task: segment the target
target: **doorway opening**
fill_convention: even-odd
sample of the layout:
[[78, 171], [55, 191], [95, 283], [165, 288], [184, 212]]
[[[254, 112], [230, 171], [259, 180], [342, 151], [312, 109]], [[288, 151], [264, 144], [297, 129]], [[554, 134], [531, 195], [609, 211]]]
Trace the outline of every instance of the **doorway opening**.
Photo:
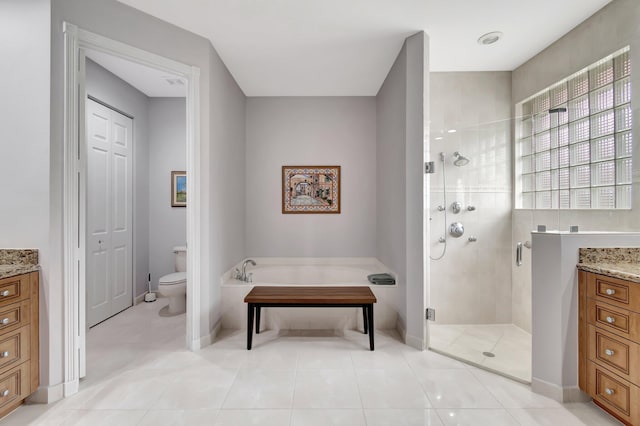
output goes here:
[[[183, 82], [185, 91], [184, 108], [186, 115], [184, 135], [186, 142], [186, 175], [189, 180], [189, 204], [185, 211], [186, 239], [189, 249], [186, 271], [187, 278], [186, 348], [199, 349], [200, 325], [196, 319], [200, 317], [200, 290], [198, 285], [201, 275], [200, 258], [200, 178], [199, 155], [200, 151], [199, 116], [199, 69], [148, 52], [81, 29], [69, 23], [64, 23], [65, 55], [65, 128], [64, 141], [65, 151], [64, 174], [64, 276], [64, 370], [65, 380], [63, 392], [65, 397], [78, 392], [79, 379], [86, 374], [87, 310], [87, 251], [88, 234], [86, 209], [87, 203], [87, 159], [83, 147], [87, 146], [85, 139], [85, 102], [87, 98], [86, 63], [87, 52], [98, 52], [153, 69]], [[141, 273], [132, 265], [131, 270], [134, 277]], [[134, 302], [133, 295], [137, 292], [133, 291], [130, 303]], [[132, 202], [135, 195], [132, 189]]]

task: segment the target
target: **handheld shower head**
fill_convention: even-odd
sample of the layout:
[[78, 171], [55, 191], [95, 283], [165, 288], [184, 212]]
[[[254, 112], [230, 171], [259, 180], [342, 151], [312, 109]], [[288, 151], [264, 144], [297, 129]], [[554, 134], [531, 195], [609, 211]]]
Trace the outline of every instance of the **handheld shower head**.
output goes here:
[[453, 155], [454, 155], [455, 159], [454, 158], [453, 164], [458, 167], [460, 167], [464, 166], [468, 164], [470, 160], [466, 157], [456, 151]]

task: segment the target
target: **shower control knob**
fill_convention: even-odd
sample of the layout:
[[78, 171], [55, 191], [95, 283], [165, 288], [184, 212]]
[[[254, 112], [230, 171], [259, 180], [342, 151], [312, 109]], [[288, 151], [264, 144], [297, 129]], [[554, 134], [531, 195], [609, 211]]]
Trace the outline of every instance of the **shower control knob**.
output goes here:
[[464, 227], [462, 223], [458, 222], [455, 222], [450, 225], [449, 231], [450, 235], [456, 238], [457, 238], [461, 237], [464, 233]]
[[461, 203], [456, 201], [451, 204], [451, 209], [454, 214], [458, 214], [462, 210], [462, 206]]
[[467, 208], [468, 211], [475, 211], [476, 209], [476, 207], [472, 205], [468, 205]]
[[468, 241], [471, 242], [477, 242], [477, 237], [473, 236], [469, 236], [471, 237], [468, 237]]

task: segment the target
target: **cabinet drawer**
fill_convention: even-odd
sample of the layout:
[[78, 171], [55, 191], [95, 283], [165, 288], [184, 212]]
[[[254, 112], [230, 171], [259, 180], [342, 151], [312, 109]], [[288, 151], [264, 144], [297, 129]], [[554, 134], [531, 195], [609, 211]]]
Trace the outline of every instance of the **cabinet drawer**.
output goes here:
[[640, 346], [634, 342], [628, 341], [613, 334], [589, 324], [588, 329], [588, 356], [590, 360], [610, 369], [625, 379], [636, 384], [640, 383], [640, 376], [639, 372], [640, 364]]
[[0, 334], [28, 325], [30, 321], [31, 305], [30, 301], [26, 300], [19, 303], [6, 306], [0, 308]]
[[635, 284], [631, 282], [611, 277], [590, 273], [587, 277], [588, 292], [587, 296], [610, 304], [637, 312], [640, 312], [640, 284]]
[[29, 394], [29, 363], [23, 363], [18, 366], [9, 370], [0, 376], [0, 410], [27, 397]]
[[6, 333], [0, 336], [0, 372], [26, 361], [30, 358], [30, 329], [28, 325], [12, 332]]
[[587, 317], [588, 323], [604, 329], [610, 332], [630, 340], [636, 341], [640, 341], [640, 315], [636, 313], [591, 299], [587, 300]]
[[0, 306], [18, 302], [29, 298], [30, 296], [29, 290], [30, 284], [30, 274], [17, 275], [19, 276], [0, 279]]

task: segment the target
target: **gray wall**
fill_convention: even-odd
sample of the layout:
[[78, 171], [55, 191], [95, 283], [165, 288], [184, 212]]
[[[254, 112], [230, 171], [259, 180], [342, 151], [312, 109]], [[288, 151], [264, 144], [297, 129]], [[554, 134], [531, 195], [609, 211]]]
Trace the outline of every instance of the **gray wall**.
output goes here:
[[[58, 279], [50, 276], [50, 264], [56, 260], [51, 258], [59, 249], [49, 243], [50, 221], [49, 198], [49, 151], [49, 113], [50, 11], [49, 0], [2, 0], [0, 5], [0, 74], [3, 78], [0, 100], [0, 126], [2, 135], [0, 141], [0, 193], [4, 194], [0, 205], [0, 248], [34, 248], [39, 250], [39, 262], [41, 266], [40, 283], [41, 298], [45, 301], [60, 299], [49, 283]], [[47, 348], [49, 341], [48, 308], [46, 303], [40, 302], [40, 341], [43, 348]], [[50, 359], [59, 359], [42, 350], [40, 363], [42, 376], [46, 378], [49, 374]], [[61, 329], [59, 321], [55, 326]]]
[[377, 258], [397, 273], [398, 296], [397, 305], [399, 326], [408, 344], [422, 348], [425, 340], [425, 326], [422, 312], [426, 302], [425, 285], [425, 266], [423, 242], [425, 227], [423, 216], [425, 202], [423, 165], [424, 153], [428, 151], [428, 137], [426, 137], [428, 116], [428, 38], [422, 31], [406, 40], [376, 98], [377, 118], [377, 140], [376, 147], [378, 172], [376, 178], [377, 197], [376, 202], [376, 248]]
[[135, 252], [134, 275], [134, 297], [145, 293], [147, 289], [147, 275], [149, 270], [149, 136], [148, 97], [138, 90], [91, 60], [87, 58], [86, 65], [86, 89], [88, 94], [133, 117], [134, 159], [133, 173], [134, 185], [133, 197], [134, 201], [134, 248]]
[[174, 272], [174, 254], [172, 250], [173, 246], [183, 246], [186, 242], [186, 209], [182, 207], [171, 207], [170, 197], [171, 191], [171, 171], [186, 170], [186, 104], [184, 98], [150, 98], [148, 103], [149, 127], [149, 193], [148, 202], [150, 215], [148, 216], [149, 238], [149, 269], [152, 281], [152, 289], [156, 290], [159, 278], [166, 274]]
[[[252, 98], [247, 99], [246, 192], [246, 248], [248, 256], [309, 257], [374, 257], [376, 240], [376, 105], [374, 97]], [[282, 165], [341, 165], [341, 214], [282, 214]]]
[[[244, 170], [244, 96], [208, 40], [112, 0], [51, 0], [51, 40], [50, 177], [50, 237], [51, 259], [48, 273], [50, 277], [50, 296], [46, 295], [41, 302], [49, 309], [43, 316], [43, 325], [50, 332], [50, 342], [41, 349], [49, 355], [48, 362], [51, 367], [41, 380], [43, 386], [61, 384], [63, 379], [63, 338], [61, 325], [63, 316], [62, 252], [63, 154], [63, 99], [63, 22], [68, 21], [82, 28], [168, 58], [197, 67], [200, 71], [200, 111], [199, 132], [202, 143], [200, 162], [202, 185], [200, 195], [202, 208], [199, 212], [205, 225], [199, 230], [203, 238], [200, 256], [202, 267], [202, 282], [192, 283], [201, 287], [200, 303], [202, 315], [194, 320], [200, 322], [201, 336], [205, 342], [220, 319], [219, 294], [217, 287], [221, 274], [244, 256], [244, 204], [242, 195]], [[226, 198], [238, 202], [232, 211], [219, 202]], [[222, 173], [228, 171], [234, 179], [227, 181]]]
[[210, 91], [209, 98], [211, 115], [210, 124], [211, 131], [209, 144], [205, 144], [201, 156], [208, 162], [209, 176], [203, 179], [204, 185], [203, 190], [208, 191], [207, 203], [203, 205], [203, 212], [209, 212], [210, 229], [202, 229], [203, 234], [210, 238], [203, 238], [202, 256], [209, 255], [202, 260], [211, 265], [211, 281], [202, 286], [202, 297], [212, 302], [203, 312], [203, 316], [208, 314], [209, 323], [212, 328], [220, 325], [222, 317], [221, 294], [219, 285], [221, 275], [245, 257], [245, 228], [244, 224], [245, 212], [244, 184], [245, 172], [245, 113], [246, 97], [233, 78], [216, 52], [210, 47], [209, 52]]

